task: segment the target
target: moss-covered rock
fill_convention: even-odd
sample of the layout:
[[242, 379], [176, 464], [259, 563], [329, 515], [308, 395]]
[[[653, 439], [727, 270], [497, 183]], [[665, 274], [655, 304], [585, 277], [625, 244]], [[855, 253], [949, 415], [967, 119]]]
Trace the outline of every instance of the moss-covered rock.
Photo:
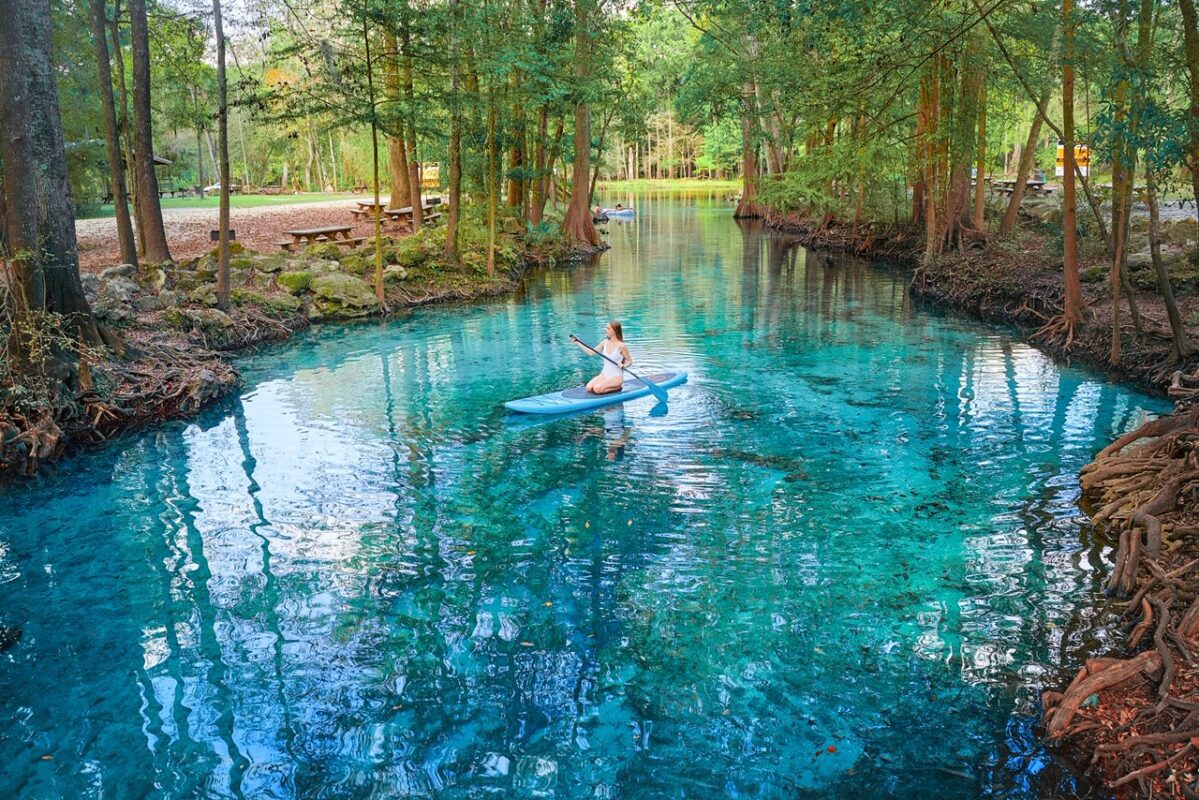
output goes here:
[[1080, 279], [1082, 283], [1100, 283], [1108, 277], [1109, 273], [1109, 267], [1105, 265], [1100, 265], [1087, 268], [1080, 272]]
[[257, 270], [267, 273], [277, 273], [286, 269], [290, 260], [284, 254], [275, 254], [271, 255], [260, 255], [255, 260], [255, 266]]
[[248, 255], [240, 255], [242, 256], [230, 257], [230, 270], [241, 270], [243, 271], [252, 269], [256, 267], [257, 262], [255, 258]]
[[342, 273], [331, 273], [314, 277], [310, 287], [314, 297], [312, 307], [314, 311], [313, 318], [350, 318], [366, 316], [376, 312], [379, 306], [372, 287], [360, 278]]
[[234, 328], [234, 322], [226, 313], [214, 308], [199, 309], [189, 308], [169, 308], [162, 313], [162, 319], [175, 328], [182, 330], [197, 330], [210, 335], [221, 335]]
[[326, 242], [313, 244], [304, 249], [304, 253], [308, 255], [316, 256], [321, 258], [339, 260], [342, 254], [340, 246]]
[[231, 298], [236, 305], [241, 306], [249, 304], [257, 306], [265, 312], [275, 316], [282, 316], [298, 312], [302, 304], [298, 298], [290, 294], [267, 294], [243, 288], [234, 288], [231, 293]]
[[307, 291], [311, 284], [313, 279], [312, 272], [305, 270], [295, 270], [293, 271], [285, 271], [278, 274], [276, 278], [278, 284], [287, 291], [294, 295], [299, 295]]
[[194, 289], [188, 293], [188, 298], [190, 302], [204, 306], [215, 306], [217, 301], [215, 289], [215, 284], [208, 283], [204, 283]]
[[343, 271], [355, 275], [362, 276], [367, 270], [370, 265], [369, 261], [361, 255], [353, 254], [342, 257], [339, 263]]
[[383, 276], [385, 281], [390, 282], [396, 282], [406, 280], [409, 276], [408, 270], [402, 266], [396, 265], [386, 267]]

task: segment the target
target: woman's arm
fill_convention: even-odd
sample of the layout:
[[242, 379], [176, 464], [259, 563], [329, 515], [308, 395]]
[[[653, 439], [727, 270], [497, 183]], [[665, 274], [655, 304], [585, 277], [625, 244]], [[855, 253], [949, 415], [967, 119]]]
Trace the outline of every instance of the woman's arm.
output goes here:
[[622, 362], [622, 367], [629, 367], [633, 365], [634, 361], [628, 348], [627, 345], [621, 344]]

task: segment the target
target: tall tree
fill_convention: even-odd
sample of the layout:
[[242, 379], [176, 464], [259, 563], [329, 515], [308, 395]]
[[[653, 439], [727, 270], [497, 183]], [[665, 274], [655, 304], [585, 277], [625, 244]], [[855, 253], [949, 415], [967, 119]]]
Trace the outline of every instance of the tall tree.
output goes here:
[[146, 259], [154, 264], [170, 261], [171, 257], [164, 229], [154, 157], [151, 114], [151, 71], [148, 24], [145, 0], [130, 0], [133, 65], [134, 169], [140, 202], [138, 203], [139, 227], [144, 238]]
[[18, 316], [33, 311], [49, 311], [63, 315], [69, 329], [81, 344], [98, 344], [102, 341], [81, 285], [74, 225], [74, 202], [68, 177], [51, 42], [51, 10], [49, 0], [0, 0], [0, 109], [0, 136], [2, 144], [6, 260], [11, 272], [14, 312]]
[[563, 223], [563, 231], [567, 237], [580, 244], [590, 247], [600, 247], [601, 241], [592, 219], [592, 213], [589, 206], [590, 184], [590, 154], [591, 146], [589, 93], [591, 40], [590, 17], [593, 0], [575, 0], [575, 74], [576, 80], [574, 154], [570, 202]]
[[1196, 12], [1194, 0], [1179, 0], [1179, 8], [1182, 14], [1184, 38], [1184, 52], [1189, 84], [1189, 113], [1187, 117], [1188, 140], [1188, 164], [1197, 213], [1199, 213], [1199, 16]]
[[218, 108], [218, 142], [220, 190], [218, 232], [218, 262], [216, 295], [218, 307], [224, 309], [229, 308], [231, 293], [229, 274], [230, 248], [230, 172], [228, 145], [228, 112], [226, 66], [225, 62], [226, 46], [223, 31], [221, 0], [213, 0], [213, 11], [217, 58]]
[[137, 264], [137, 247], [131, 220], [124, 166], [113, 94], [112, 76], [107, 43], [107, 26], [105, 0], [90, 0], [92, 16], [92, 27], [101, 107], [104, 119], [110, 180], [121, 260], [126, 263]]
[[1062, 0], [1063, 57], [1062, 64], [1062, 121], [1064, 157], [1063, 182], [1063, 214], [1062, 219], [1063, 245], [1064, 295], [1063, 320], [1067, 330], [1066, 347], [1072, 342], [1075, 327], [1081, 319], [1082, 307], [1082, 295], [1077, 253], [1077, 217], [1075, 183], [1074, 95], [1075, 23], [1074, 19], [1073, 0]]
[[461, 134], [462, 124], [459, 69], [457, 41], [461, 22], [461, 0], [451, 0], [451, 14], [449, 38], [450, 68], [451, 73], [450, 114], [451, 118], [449, 148], [448, 209], [446, 223], [446, 237], [444, 255], [450, 262], [457, 262], [459, 255], [458, 232], [461, 198], [461, 180], [462, 176], [461, 151]]

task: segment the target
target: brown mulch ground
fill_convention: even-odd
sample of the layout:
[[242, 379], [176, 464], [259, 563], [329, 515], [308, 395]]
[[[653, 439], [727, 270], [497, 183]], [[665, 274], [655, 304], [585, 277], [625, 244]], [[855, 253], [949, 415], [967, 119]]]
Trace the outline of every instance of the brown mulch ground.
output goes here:
[[[231, 209], [231, 226], [236, 232], [237, 240], [249, 249], [266, 253], [279, 251], [278, 242], [290, 239], [283, 232], [292, 229], [354, 224], [352, 235], [356, 237], [373, 235], [373, 221], [354, 221], [350, 212], [364, 196], [360, 195], [352, 199], [263, 207]], [[209, 233], [218, 225], [218, 208], [198, 209], [168, 209], [163, 212], [167, 237], [173, 258], [180, 263], [200, 256], [213, 248]], [[120, 262], [115, 220], [111, 218], [78, 220], [76, 226], [81, 268], [86, 272], [97, 272]], [[385, 223], [385, 231], [393, 235], [405, 228], [394, 223]]]

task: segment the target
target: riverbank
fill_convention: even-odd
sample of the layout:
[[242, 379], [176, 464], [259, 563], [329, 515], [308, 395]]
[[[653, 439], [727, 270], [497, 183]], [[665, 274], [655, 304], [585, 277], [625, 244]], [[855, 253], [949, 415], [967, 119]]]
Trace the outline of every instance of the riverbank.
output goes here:
[[[1127, 652], [1095, 654], [1062, 692], [1047, 691], [1043, 696], [1045, 735], [1062, 757], [1100, 780], [1119, 797], [1153, 796], [1199, 797], [1199, 675], [1199, 545], [1199, 404], [1199, 357], [1174, 358], [1164, 303], [1148, 288], [1157, 286], [1149, 259], [1130, 256], [1129, 271], [1139, 318], [1136, 329], [1127, 307], [1122, 314], [1122, 359], [1110, 363], [1112, 309], [1108, 291], [1106, 254], [1098, 247], [1085, 251], [1081, 266], [1086, 312], [1072, 339], [1051, 323], [1063, 310], [1062, 261], [1051, 236], [1033, 223], [981, 246], [948, 254], [923, 264], [924, 233], [901, 226], [854, 226], [810, 220], [798, 215], [772, 214], [766, 224], [795, 234], [806, 247], [843, 252], [900, 263], [911, 269], [911, 291], [916, 297], [1017, 327], [1028, 341], [1060, 359], [1075, 360], [1106, 370], [1113, 379], [1131, 382], [1169, 395], [1176, 403], [1175, 414], [1151, 422], [1111, 443], [1082, 471], [1083, 510], [1092, 518], [1098, 543], [1113, 550], [1113, 567], [1104, 585], [1113, 601], [1100, 612], [1118, 615], [1129, 631]], [[1195, 249], [1194, 223], [1190, 219], [1167, 226], [1169, 270], [1189, 342], [1199, 343], [1199, 276], [1190, 255]]]
[[[216, 308], [216, 255], [214, 250], [180, 264], [138, 268], [123, 264], [84, 276], [84, 288], [96, 317], [117, 344], [115, 351], [83, 351], [77, 363], [56, 363], [54, 356], [12, 380], [0, 409], [0, 481], [35, 473], [44, 465], [79, 449], [107, 442], [115, 436], [169, 419], [192, 416], [204, 406], [236, 389], [241, 382], [231, 357], [267, 343], [281, 341], [317, 322], [344, 322], [384, 316], [417, 306], [501, 295], [515, 290], [528, 269], [582, 257], [554, 237], [531, 240], [511, 234], [501, 235], [492, 272], [486, 268], [486, 229], [465, 222], [460, 229], [460, 259], [452, 266], [444, 258], [445, 228], [436, 226], [402, 238], [384, 237], [384, 303], [380, 304], [374, 290], [375, 252], [373, 239], [350, 251], [333, 244], [316, 244], [296, 253], [259, 253], [235, 243], [230, 264], [232, 307], [224, 311]], [[34, 352], [50, 352], [63, 334], [48, 320], [30, 334]]]

